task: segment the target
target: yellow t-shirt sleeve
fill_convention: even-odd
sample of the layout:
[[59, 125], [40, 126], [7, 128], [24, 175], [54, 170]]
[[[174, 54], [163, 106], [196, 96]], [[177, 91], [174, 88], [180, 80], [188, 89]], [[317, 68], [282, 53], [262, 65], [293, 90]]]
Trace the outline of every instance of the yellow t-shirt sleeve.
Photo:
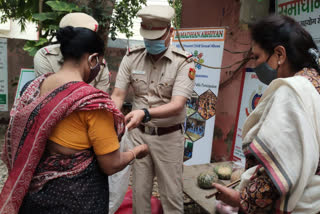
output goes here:
[[113, 115], [112, 113], [105, 110], [94, 110], [92, 111], [88, 111], [87, 114], [87, 118], [88, 136], [93, 148], [96, 155], [103, 155], [115, 151], [120, 148], [118, 139], [114, 126], [114, 122]]

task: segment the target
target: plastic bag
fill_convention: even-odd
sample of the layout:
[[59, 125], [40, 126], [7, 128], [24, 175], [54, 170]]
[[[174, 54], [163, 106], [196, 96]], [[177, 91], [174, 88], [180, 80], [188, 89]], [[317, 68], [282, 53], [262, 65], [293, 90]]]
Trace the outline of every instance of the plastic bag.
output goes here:
[[220, 212], [218, 213], [221, 214], [237, 214], [239, 209], [240, 208], [236, 208], [228, 205], [221, 201], [217, 200], [216, 203], [216, 211]]
[[[128, 188], [131, 170], [131, 166], [129, 165], [121, 171], [112, 175], [108, 177], [109, 185], [109, 214], [114, 214], [120, 206], [124, 198]], [[120, 151], [122, 152], [127, 151], [127, 147], [130, 146], [129, 138], [128, 138], [127, 134], [128, 132], [126, 131], [120, 143]]]

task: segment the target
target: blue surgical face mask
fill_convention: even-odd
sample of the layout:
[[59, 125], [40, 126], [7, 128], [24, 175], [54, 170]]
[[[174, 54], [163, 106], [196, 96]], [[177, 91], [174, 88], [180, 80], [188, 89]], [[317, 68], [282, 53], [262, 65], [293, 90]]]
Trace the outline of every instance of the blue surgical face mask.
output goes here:
[[170, 33], [167, 33], [167, 35], [165, 39], [163, 40], [152, 40], [144, 39], [145, 46], [147, 50], [147, 52], [151, 54], [152, 55], [156, 55], [161, 53], [163, 52], [168, 48], [165, 46], [165, 42], [168, 37]]
[[269, 85], [273, 80], [277, 78], [277, 73], [279, 66], [278, 66], [276, 70], [270, 67], [268, 63], [267, 63], [270, 57], [269, 57], [266, 62], [262, 63], [252, 70], [257, 74], [259, 80], [263, 83], [267, 85]]

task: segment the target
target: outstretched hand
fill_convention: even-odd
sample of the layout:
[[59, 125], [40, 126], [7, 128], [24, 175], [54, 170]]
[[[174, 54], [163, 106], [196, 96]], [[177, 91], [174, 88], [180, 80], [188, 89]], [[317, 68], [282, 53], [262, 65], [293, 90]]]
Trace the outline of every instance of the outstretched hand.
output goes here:
[[240, 193], [237, 191], [231, 188], [226, 187], [222, 185], [215, 183], [213, 183], [212, 186], [216, 188], [216, 189], [220, 192], [216, 194], [216, 199], [219, 200], [220, 200], [229, 205], [233, 207], [240, 207]]
[[129, 131], [137, 127], [141, 122], [142, 121], [145, 114], [143, 110], [135, 110], [133, 111], [132, 111], [125, 116], [125, 121], [127, 124], [126, 126], [128, 130]]

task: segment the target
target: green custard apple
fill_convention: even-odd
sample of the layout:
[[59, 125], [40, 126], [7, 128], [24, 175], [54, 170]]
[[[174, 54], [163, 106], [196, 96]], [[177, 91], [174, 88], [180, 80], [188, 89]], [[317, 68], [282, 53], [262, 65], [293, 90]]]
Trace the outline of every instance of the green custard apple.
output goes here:
[[213, 188], [212, 185], [212, 183], [217, 182], [218, 178], [218, 176], [215, 172], [211, 171], [206, 171], [201, 173], [200, 173], [197, 179], [198, 185], [200, 188], [204, 189], [208, 189]]
[[223, 165], [219, 165], [215, 167], [214, 166], [214, 171], [218, 176], [219, 179], [224, 180], [229, 180], [231, 176], [232, 172], [232, 167], [229, 165], [221, 164]]

